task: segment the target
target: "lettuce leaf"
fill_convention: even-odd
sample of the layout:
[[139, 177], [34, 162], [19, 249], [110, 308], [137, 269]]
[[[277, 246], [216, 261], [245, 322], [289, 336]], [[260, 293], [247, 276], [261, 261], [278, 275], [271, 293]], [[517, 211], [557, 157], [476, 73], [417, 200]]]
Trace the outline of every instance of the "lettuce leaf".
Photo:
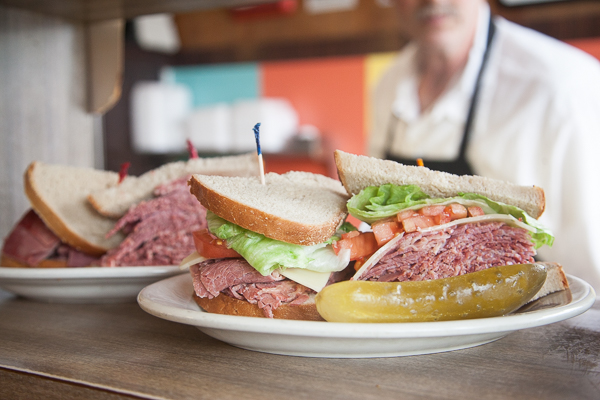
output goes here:
[[[349, 264], [349, 251], [346, 257], [344, 254], [336, 255], [331, 245], [332, 240], [339, 240], [344, 230], [324, 243], [310, 246], [305, 246], [288, 243], [268, 238], [261, 234], [251, 231], [229, 222], [209, 211], [207, 212], [208, 230], [219, 238], [226, 241], [229, 248], [233, 248], [253, 267], [264, 276], [271, 274], [275, 270], [281, 268], [300, 268], [320, 272], [331, 272], [343, 270]], [[343, 229], [352, 229], [349, 226], [343, 224]]]
[[480, 206], [486, 214], [509, 214], [535, 229], [535, 233], [531, 231], [532, 241], [537, 249], [545, 244], [551, 247], [555, 239], [551, 232], [523, 210], [514, 206], [491, 200], [484, 196], [472, 193], [459, 193], [457, 197], [447, 198], [432, 198], [425, 193], [416, 185], [402, 185], [387, 184], [380, 186], [371, 186], [366, 188], [349, 200], [347, 204], [349, 213], [360, 220], [371, 224], [381, 219], [393, 216], [402, 210], [411, 209], [417, 209], [427, 205], [444, 205], [452, 203], [457, 203], [467, 206]]

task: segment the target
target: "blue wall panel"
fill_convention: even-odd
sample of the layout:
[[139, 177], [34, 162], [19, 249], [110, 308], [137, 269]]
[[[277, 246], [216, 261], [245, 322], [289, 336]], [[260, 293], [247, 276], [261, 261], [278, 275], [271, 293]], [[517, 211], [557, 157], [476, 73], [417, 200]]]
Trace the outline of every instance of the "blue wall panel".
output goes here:
[[182, 84], [190, 88], [193, 94], [193, 107], [207, 106], [222, 102], [229, 103], [239, 99], [255, 99], [260, 97], [260, 73], [258, 63], [237, 63], [233, 64], [226, 64], [195, 66], [186, 66], [170, 67], [165, 72], [162, 78], [170, 82]]

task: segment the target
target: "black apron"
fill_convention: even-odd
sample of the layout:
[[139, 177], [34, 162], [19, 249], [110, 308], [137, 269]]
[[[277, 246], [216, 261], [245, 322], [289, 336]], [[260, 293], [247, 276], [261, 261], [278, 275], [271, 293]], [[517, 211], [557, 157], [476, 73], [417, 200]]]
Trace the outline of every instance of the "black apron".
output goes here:
[[[475, 110], [479, 95], [481, 79], [488, 59], [493, 38], [496, 28], [494, 23], [490, 15], [487, 41], [486, 46], [470, 103], [458, 157], [454, 160], [450, 161], [445, 161], [423, 160], [424, 165], [433, 170], [443, 171], [459, 175], [473, 175], [473, 171], [466, 159], [466, 151], [470, 136], [475, 115]], [[391, 160], [407, 165], [417, 165], [417, 159], [405, 158], [393, 155], [389, 151], [385, 153], [385, 158]], [[388, 144], [391, 147], [393, 137], [398, 120], [396, 116], [392, 114], [388, 134]]]

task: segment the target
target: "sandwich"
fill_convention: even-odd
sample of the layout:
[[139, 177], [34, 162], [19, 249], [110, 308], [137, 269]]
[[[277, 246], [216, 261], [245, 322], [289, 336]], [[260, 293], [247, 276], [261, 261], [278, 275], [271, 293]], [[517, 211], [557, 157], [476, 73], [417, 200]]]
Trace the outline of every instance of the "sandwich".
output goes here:
[[194, 249], [191, 232], [205, 226], [204, 210], [186, 188], [186, 180], [193, 173], [221, 174], [248, 176], [258, 169], [256, 158], [252, 153], [231, 157], [197, 158], [165, 164], [138, 177], [90, 168], [32, 162], [24, 173], [24, 187], [31, 206], [14, 227], [4, 241], [0, 263], [5, 267], [62, 268], [69, 267], [114, 266], [178, 265], [183, 257]]
[[82, 167], [48, 164], [36, 161], [29, 165], [24, 175], [24, 188], [32, 209], [27, 211], [5, 239], [2, 249], [1, 265], [5, 267], [52, 267], [56, 268], [89, 266], [96, 262], [106, 251], [117, 246], [125, 238], [120, 233], [109, 238], [104, 237], [112, 228], [115, 221], [97, 213], [87, 201], [87, 197], [91, 192], [104, 189], [118, 184], [119, 173]]
[[119, 184], [93, 191], [88, 194], [87, 199], [94, 209], [101, 215], [112, 218], [120, 218], [134, 205], [146, 200], [152, 199], [155, 195], [154, 190], [160, 185], [196, 174], [231, 176], [257, 176], [258, 164], [256, 155], [252, 153], [230, 156], [200, 158], [191, 148], [190, 157], [187, 161], [177, 161], [165, 164], [155, 169], [149, 171], [139, 176], [124, 176]]
[[[336, 251], [350, 250], [356, 272], [350, 280], [380, 282], [422, 281], [453, 277], [497, 266], [534, 263], [538, 248], [545, 245], [552, 246], [554, 239], [552, 233], [536, 220], [545, 210], [544, 190], [536, 186], [526, 187], [478, 176], [459, 176], [422, 167], [406, 166], [395, 162], [347, 153], [337, 150], [334, 155], [340, 179], [350, 197], [347, 205], [349, 213], [364, 224], [360, 232], [349, 232], [333, 245]], [[569, 287], [561, 266], [552, 262], [548, 267], [549, 278], [535, 298]]]
[[206, 228], [206, 210], [189, 191], [187, 181], [192, 173], [199, 173], [232, 176], [253, 176], [258, 170], [258, 163], [255, 155], [250, 153], [241, 155], [207, 158], [198, 158], [194, 151], [190, 151], [190, 159], [186, 162], [181, 161], [165, 164], [138, 177], [126, 176], [119, 185], [91, 193], [87, 198], [99, 214], [113, 218], [119, 218], [110, 231], [106, 233], [107, 238], [121, 234], [125, 236], [118, 246], [105, 253], [99, 261], [99, 265], [108, 267], [129, 266], [179, 265], [181, 261], [195, 249], [192, 232]]
[[273, 173], [265, 174], [265, 185], [257, 178], [193, 175], [189, 182], [191, 192], [207, 210], [208, 229], [195, 233], [197, 251], [184, 260], [182, 268], [189, 268], [193, 280], [194, 292], [193, 296], [198, 305], [207, 312], [234, 315], [303, 320], [322, 320], [316, 309], [314, 298], [316, 293], [328, 284], [348, 278], [352, 270], [349, 266], [349, 251], [334, 252], [332, 245], [346, 230], [355, 229], [345, 222], [347, 194], [339, 181], [321, 175], [304, 172], [290, 172], [281, 175]]

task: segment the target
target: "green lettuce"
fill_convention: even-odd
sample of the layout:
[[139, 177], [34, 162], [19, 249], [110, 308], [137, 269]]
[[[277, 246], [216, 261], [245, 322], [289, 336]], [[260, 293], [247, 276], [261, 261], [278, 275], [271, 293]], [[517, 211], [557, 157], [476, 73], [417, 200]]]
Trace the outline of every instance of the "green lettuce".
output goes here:
[[208, 211], [207, 218], [209, 231], [219, 238], [226, 241], [228, 247], [233, 249], [241, 255], [255, 269], [265, 276], [280, 268], [300, 268], [320, 272], [331, 272], [343, 270], [349, 264], [349, 257], [338, 257], [333, 250], [331, 243], [335, 240], [339, 240], [342, 233], [354, 229], [351, 224], [345, 224], [340, 228], [339, 233], [324, 243], [310, 246], [305, 246], [288, 243], [268, 238], [261, 234], [251, 231], [229, 222]]
[[349, 200], [347, 204], [348, 210], [351, 215], [360, 220], [371, 224], [376, 221], [396, 215], [400, 211], [408, 209], [417, 209], [427, 205], [444, 205], [452, 203], [457, 203], [467, 206], [480, 206], [486, 214], [506, 214], [515, 217], [536, 230], [530, 233], [534, 244], [537, 249], [543, 245], [553, 246], [554, 238], [551, 232], [523, 210], [514, 206], [491, 200], [484, 196], [473, 193], [459, 193], [457, 197], [447, 198], [432, 198], [422, 191], [418, 185], [402, 185], [386, 184], [381, 186], [371, 186], [366, 188]]

